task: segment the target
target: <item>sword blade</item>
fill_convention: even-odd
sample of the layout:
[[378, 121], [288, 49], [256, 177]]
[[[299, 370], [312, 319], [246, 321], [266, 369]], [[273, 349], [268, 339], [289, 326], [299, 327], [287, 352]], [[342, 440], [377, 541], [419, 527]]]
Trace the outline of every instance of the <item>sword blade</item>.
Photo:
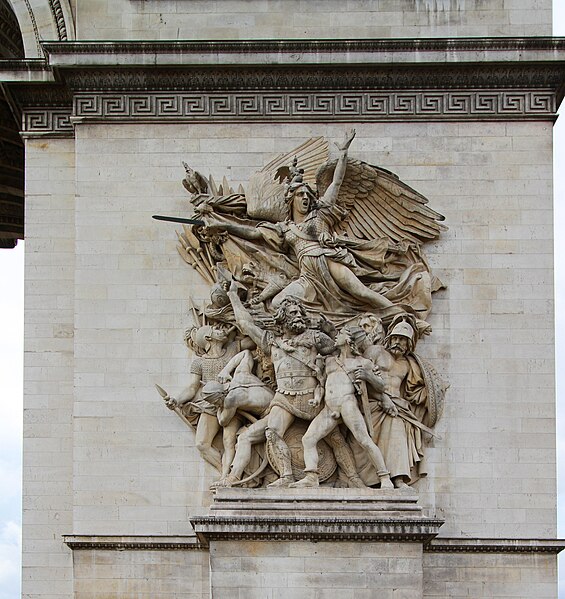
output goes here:
[[162, 221], [180, 223], [196, 225], [205, 226], [205, 222], [201, 220], [197, 219], [184, 218], [180, 217], [175, 217], [159, 215], [153, 215], [152, 217], [153, 219]]
[[431, 429], [427, 427], [420, 422], [418, 420], [407, 415], [403, 412], [399, 410], [398, 417], [402, 418], [409, 423], [415, 426], [421, 430], [434, 437], [439, 440], [443, 439], [436, 433]]

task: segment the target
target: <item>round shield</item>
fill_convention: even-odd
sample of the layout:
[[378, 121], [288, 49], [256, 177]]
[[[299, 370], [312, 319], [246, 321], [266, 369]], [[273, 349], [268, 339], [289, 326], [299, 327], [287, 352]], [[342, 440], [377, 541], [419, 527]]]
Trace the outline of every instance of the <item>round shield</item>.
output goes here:
[[[302, 439], [310, 423], [300, 419], [296, 419], [286, 432], [283, 438], [289, 449], [291, 454], [291, 463], [294, 479], [299, 480], [305, 476], [304, 470], [305, 466], [304, 462]], [[318, 444], [317, 448], [318, 452], [318, 470], [320, 482], [327, 480], [335, 472], [337, 465], [333, 451], [326, 441], [322, 439]], [[280, 472], [277, 471], [276, 462], [272, 455], [272, 451], [269, 443], [266, 443], [267, 456], [272, 467], [280, 476]]]

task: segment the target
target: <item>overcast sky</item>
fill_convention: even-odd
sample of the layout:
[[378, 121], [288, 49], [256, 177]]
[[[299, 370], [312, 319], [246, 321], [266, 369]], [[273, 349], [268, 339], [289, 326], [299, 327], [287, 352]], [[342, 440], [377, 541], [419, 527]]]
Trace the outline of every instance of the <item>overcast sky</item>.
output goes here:
[[[14, 599], [20, 594], [21, 473], [23, 338], [23, 263], [24, 243], [20, 242], [15, 250], [0, 250], [0, 267], [4, 291], [0, 297], [0, 371], [1, 390], [0, 399], [0, 501], [0, 599]], [[559, 536], [565, 536], [565, 462], [565, 369], [565, 262], [556, 262], [556, 304], [558, 431], [558, 447], [559, 479], [562, 483], [559, 490]], [[555, 232], [562, 232], [565, 228], [565, 101], [560, 111], [564, 114], [554, 127], [555, 141], [554, 167], [555, 179]], [[565, 36], [565, 0], [554, 0], [554, 36]], [[557, 256], [565, 256], [565, 235], [555, 234], [555, 248]], [[560, 560], [563, 564], [560, 575], [560, 599], [565, 599], [565, 554]]]

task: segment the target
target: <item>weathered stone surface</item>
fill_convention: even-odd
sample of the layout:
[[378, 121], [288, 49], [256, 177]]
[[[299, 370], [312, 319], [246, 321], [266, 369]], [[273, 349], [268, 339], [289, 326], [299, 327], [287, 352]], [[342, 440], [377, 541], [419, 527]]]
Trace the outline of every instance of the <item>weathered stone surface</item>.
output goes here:
[[[545, 40], [503, 40], [505, 36], [550, 35], [550, 1], [440, 2], [312, 2], [244, 1], [94, 0], [76, 3], [76, 33], [81, 40], [221, 40], [221, 48], [136, 47], [51, 45], [46, 48], [52, 67], [29, 63], [3, 72], [22, 107], [26, 147], [26, 369], [24, 432], [24, 597], [176, 597], [207, 599], [212, 587], [216, 597], [244, 599], [397, 597], [555, 597], [555, 476], [551, 126], [557, 107], [563, 49]], [[183, 162], [219, 182], [226, 173], [235, 189], [276, 154], [286, 152], [312, 136], [339, 139], [348, 121], [358, 129], [351, 157], [388, 169], [430, 200], [430, 205], [445, 216], [450, 229], [425, 249], [431, 267], [448, 286], [435, 295], [432, 316], [433, 335], [420, 341], [418, 351], [450, 380], [449, 400], [426, 452], [427, 475], [413, 485], [415, 495], [348, 491], [348, 523], [316, 522], [300, 513], [317, 502], [343, 517], [340, 489], [290, 491], [293, 501], [265, 492], [222, 490], [202, 527], [225, 526], [206, 548], [196, 542], [192, 525], [213, 500], [208, 487], [218, 474], [200, 458], [193, 434], [164, 408], [153, 386], [160, 382], [175, 392], [187, 384], [188, 356], [182, 334], [191, 322], [188, 295], [199, 305], [207, 299], [210, 286], [177, 257], [174, 227], [150, 220], [153, 213], [186, 215], [189, 203], [180, 183]], [[73, 40], [75, 32], [66, 2], [14, 2], [21, 20], [27, 56], [43, 56], [38, 40]], [[348, 47], [329, 42], [319, 51], [267, 48], [247, 54], [228, 48], [230, 39], [324, 39], [353, 40]], [[386, 534], [398, 534], [406, 520], [415, 519], [413, 537], [445, 521], [434, 542], [377, 542]], [[409, 47], [361, 46], [371, 38], [411, 38]], [[496, 36], [480, 43], [425, 40], [435, 36]], [[245, 532], [251, 510], [256, 516], [252, 539], [225, 540], [225, 534]], [[351, 540], [330, 543], [319, 534], [344, 534]], [[269, 526], [276, 527], [277, 541], [264, 540]]]
[[[175, 254], [176, 237], [170, 227], [151, 220], [158, 198], [161, 213], [182, 214], [186, 209], [186, 195], [180, 184], [183, 158], [202, 170], [209, 164], [216, 179], [231, 165], [235, 185], [270, 157], [312, 135], [339, 136], [341, 127], [326, 125], [254, 125], [207, 126], [77, 126], [76, 154], [70, 140], [28, 142], [28, 226], [26, 410], [47, 419], [46, 402], [62, 404], [56, 420], [26, 423], [26, 456], [30, 476], [51, 479], [53, 465], [68, 472], [56, 491], [73, 488], [74, 498], [55, 498], [44, 484], [25, 479], [27, 529], [37, 539], [25, 541], [25, 565], [34, 581], [34, 593], [51, 581], [71, 581], [70, 558], [48, 525], [34, 524], [36, 518], [60, 519], [66, 505], [70, 515], [56, 534], [192, 534], [188, 516], [211, 503], [208, 487], [215, 473], [200, 461], [191, 432], [164, 409], [152, 384], [165, 379], [178, 390], [186, 383], [187, 355], [181, 335], [190, 322], [185, 299], [190, 294], [205, 299], [206, 287]], [[449, 286], [435, 302], [432, 316], [433, 336], [422, 342], [420, 351], [451, 379], [450, 399], [438, 428], [442, 439], [429, 448], [428, 477], [417, 482], [421, 505], [446, 521], [441, 535], [480, 538], [551, 538], [555, 536], [553, 364], [550, 125], [542, 123], [480, 124], [409, 124], [366, 124], [356, 138], [365, 160], [391, 170], [429, 197], [449, 222], [450, 230], [428, 250], [429, 261]], [[71, 475], [70, 440], [62, 442], [61, 431], [73, 411], [73, 479]], [[58, 546], [67, 574], [49, 568]], [[56, 145], [63, 150], [46, 164], [47, 151]], [[61, 265], [67, 263], [69, 275], [63, 285]], [[53, 210], [62, 201], [64, 209], [56, 219]], [[77, 170], [66, 178], [62, 166]], [[70, 447], [68, 457], [60, 452], [61, 445]], [[63, 369], [52, 362], [59, 354]]]
[[509, 4], [500, 0], [484, 5], [476, 0], [464, 5], [460, 2], [441, 4], [421, 0], [400, 3], [391, 1], [375, 3], [362, 0], [349, 0], [345, 6], [336, 0], [306, 3], [271, 0], [192, 2], [152, 1], [147, 3], [119, 1], [110, 3], [105, 0], [94, 0], [79, 8], [77, 15], [77, 28], [82, 39], [195, 39], [280, 39], [305, 38], [324, 39], [330, 37], [350, 39], [363, 38], [408, 38], [454, 36], [551, 35], [551, 5], [549, 0], [543, 0], [534, 8], [531, 3], [518, 0]]

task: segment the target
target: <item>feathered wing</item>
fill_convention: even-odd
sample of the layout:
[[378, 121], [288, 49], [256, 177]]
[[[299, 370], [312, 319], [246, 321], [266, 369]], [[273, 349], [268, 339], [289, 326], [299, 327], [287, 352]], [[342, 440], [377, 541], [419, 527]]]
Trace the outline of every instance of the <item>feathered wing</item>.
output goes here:
[[320, 166], [328, 160], [329, 152], [328, 141], [321, 137], [311, 138], [290, 152], [278, 156], [270, 162], [258, 172], [251, 176], [246, 193], [247, 209], [248, 216], [254, 219], [266, 220], [272, 222], [284, 221], [287, 216], [287, 208], [285, 203], [283, 182], [289, 172], [288, 168], [296, 156], [298, 163], [298, 168], [303, 169], [304, 173], [303, 177], [304, 181], [314, 187], [316, 182], [316, 174]]
[[[369, 240], [386, 237], [397, 243], [404, 239], [414, 242], [423, 243], [437, 238], [446, 227], [440, 222], [445, 219], [442, 215], [428, 207], [428, 199], [404, 183], [394, 173], [358, 160], [348, 159], [345, 177], [340, 189], [338, 203], [348, 210], [348, 216], [343, 220], [336, 233], [358, 240]], [[317, 174], [317, 187], [321, 198], [331, 183], [337, 161], [333, 160], [322, 165]]]

